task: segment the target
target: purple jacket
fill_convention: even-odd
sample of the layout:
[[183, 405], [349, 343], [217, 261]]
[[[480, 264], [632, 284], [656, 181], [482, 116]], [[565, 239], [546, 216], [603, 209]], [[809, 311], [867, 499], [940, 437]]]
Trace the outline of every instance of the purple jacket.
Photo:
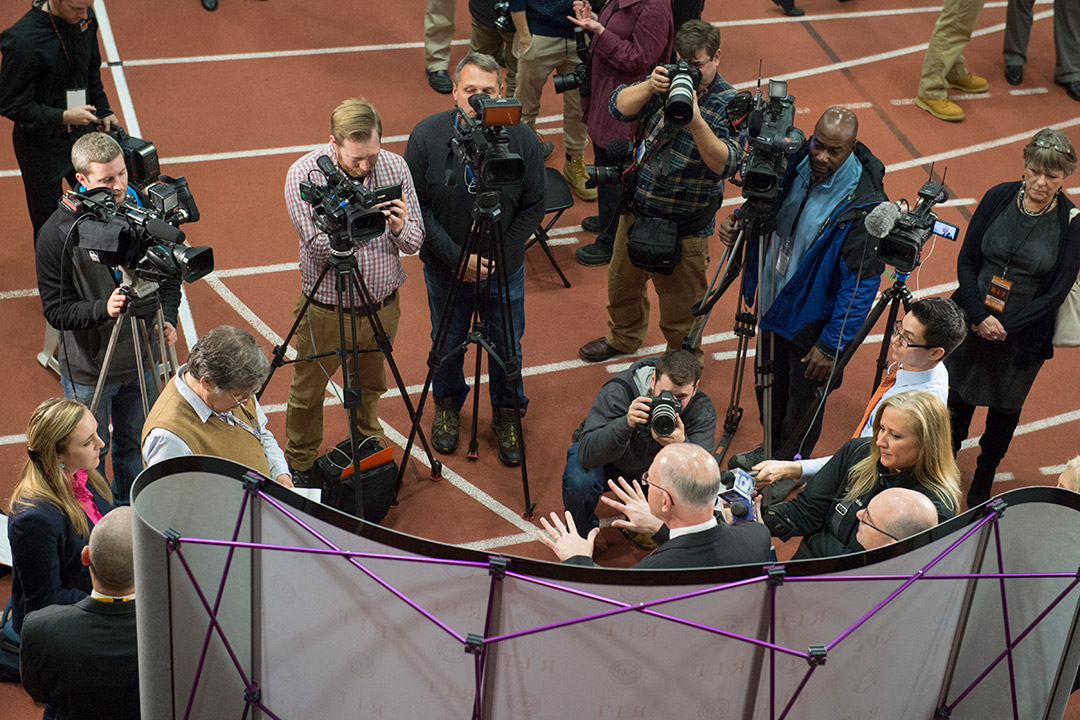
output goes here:
[[669, 61], [674, 31], [670, 0], [609, 0], [599, 14], [598, 20], [606, 30], [592, 40], [591, 96], [583, 101], [584, 118], [591, 138], [601, 149], [610, 140], [617, 137], [632, 139], [636, 124], [616, 121], [607, 110], [608, 100], [616, 88], [623, 84], [636, 82], [646, 78], [657, 65]]

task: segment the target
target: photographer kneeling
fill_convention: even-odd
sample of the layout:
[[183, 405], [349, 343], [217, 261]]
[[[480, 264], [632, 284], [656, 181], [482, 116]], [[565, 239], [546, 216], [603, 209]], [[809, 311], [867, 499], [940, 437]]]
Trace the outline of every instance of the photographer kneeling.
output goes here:
[[[669, 350], [660, 356], [640, 359], [628, 369], [614, 376], [602, 387], [586, 417], [574, 433], [563, 475], [563, 498], [565, 509], [570, 512], [579, 531], [585, 533], [599, 524], [595, 511], [599, 498], [607, 488], [607, 480], [621, 476], [629, 479], [641, 478], [662, 448], [673, 443], [688, 442], [712, 452], [717, 417], [712, 402], [706, 394], [698, 389], [702, 369], [692, 354], [683, 350]], [[659, 434], [667, 429], [657, 416], [666, 416], [671, 432]]]
[[[80, 223], [72, 222], [72, 214], [61, 205], [41, 228], [35, 248], [38, 287], [46, 321], [61, 332], [59, 367], [65, 397], [90, 406], [113, 328], [129, 297], [121, 290], [120, 272], [94, 260], [88, 250], [79, 247]], [[105, 456], [112, 450], [113, 477], [112, 488], [116, 504], [127, 504], [131, 484], [142, 469], [140, 439], [144, 415], [132, 333], [120, 331], [95, 415], [102, 442], [98, 471], [104, 475]], [[129, 200], [141, 204], [128, 182], [128, 173], [119, 144], [107, 134], [96, 132], [82, 136], [72, 147], [72, 161], [81, 192], [98, 188], [109, 188], [117, 205]], [[180, 297], [180, 278], [163, 281], [158, 290], [165, 323], [163, 330], [166, 343], [171, 346], [176, 340], [175, 324]], [[143, 357], [148, 402], [152, 404], [157, 394], [151, 359]]]
[[[643, 343], [648, 324], [648, 282], [651, 278], [660, 304], [660, 324], [669, 349], [680, 348], [692, 325], [691, 306], [703, 296], [707, 287], [708, 239], [714, 229], [715, 214], [721, 203], [725, 178], [734, 175], [743, 154], [738, 142], [728, 137], [726, 106], [736, 92], [718, 73], [720, 32], [708, 23], [696, 20], [685, 23], [675, 35], [674, 48], [681, 61], [675, 66], [659, 66], [642, 82], [616, 89], [607, 106], [613, 117], [626, 123], [640, 119], [635, 178], [624, 191], [630, 206], [620, 219], [608, 273], [608, 334], [580, 347], [579, 356], [587, 362], [600, 362], [619, 354], [634, 353]], [[633, 251], [642, 242], [655, 262], [646, 263]], [[703, 353], [697, 348], [698, 361], [703, 363]]]

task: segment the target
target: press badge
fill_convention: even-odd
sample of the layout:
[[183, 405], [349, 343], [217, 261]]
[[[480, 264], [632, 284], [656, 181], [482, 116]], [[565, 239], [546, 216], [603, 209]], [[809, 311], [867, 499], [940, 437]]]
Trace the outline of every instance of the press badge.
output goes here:
[[80, 89], [66, 90], [67, 109], [70, 110], [87, 104], [87, 90], [84, 88]]
[[1001, 277], [993, 276], [990, 283], [987, 293], [984, 299], [984, 304], [990, 308], [999, 312], [1003, 311], [1010, 292], [1011, 282], [1005, 280]]
[[792, 238], [788, 237], [781, 241], [777, 250], [777, 256], [775, 266], [776, 273], [781, 276], [786, 276], [792, 255], [794, 242]]

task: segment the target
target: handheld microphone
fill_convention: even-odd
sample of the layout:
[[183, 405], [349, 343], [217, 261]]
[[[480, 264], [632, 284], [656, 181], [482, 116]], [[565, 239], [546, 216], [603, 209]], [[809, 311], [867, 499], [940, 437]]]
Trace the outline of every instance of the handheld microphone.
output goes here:
[[879, 239], [884, 238], [892, 231], [902, 213], [900, 209], [895, 203], [886, 201], [879, 204], [865, 217], [865, 227], [869, 235]]

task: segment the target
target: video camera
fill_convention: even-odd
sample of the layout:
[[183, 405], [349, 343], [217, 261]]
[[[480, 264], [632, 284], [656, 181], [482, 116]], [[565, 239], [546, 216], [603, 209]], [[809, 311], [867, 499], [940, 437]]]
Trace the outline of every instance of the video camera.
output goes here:
[[208, 246], [190, 247], [184, 244], [185, 234], [177, 226], [183, 223], [198, 221], [199, 214], [185, 178], [161, 176], [158, 182], [146, 188], [150, 206], [140, 206], [129, 200], [117, 205], [110, 188], [97, 188], [83, 193], [69, 192], [61, 199], [60, 207], [69, 216], [62, 219], [62, 229], [66, 226], [68, 232], [78, 224], [78, 246], [87, 250], [92, 260], [113, 267], [119, 267], [134, 279], [145, 281], [136, 296], [141, 297], [154, 292], [161, 281], [176, 278], [192, 283], [213, 271], [213, 250]]
[[[363, 243], [382, 234], [385, 228], [386, 220], [381, 209], [374, 206], [401, 197], [401, 184], [368, 189], [360, 179], [347, 176], [339, 171], [328, 156], [322, 155], [316, 159], [318, 169], [326, 179], [326, 185], [314, 183], [309, 179], [299, 182], [300, 198], [312, 206], [311, 217], [317, 228], [329, 236], [333, 251], [351, 253], [353, 243]], [[344, 239], [340, 231], [345, 231]]]
[[623, 177], [630, 171], [634, 164], [634, 144], [625, 138], [614, 138], [609, 140], [604, 150], [608, 163], [607, 165], [585, 165], [588, 176], [586, 183], [586, 188], [593, 188], [599, 185], [616, 184], [621, 182]]
[[571, 90], [578, 89], [581, 97], [588, 97], [591, 93], [589, 58], [589, 46], [586, 40], [586, 34], [583, 28], [575, 27], [576, 50], [579, 62], [571, 72], [561, 75], [557, 74], [552, 77], [556, 93], [561, 93]]
[[902, 212], [896, 203], [886, 202], [879, 205], [866, 216], [865, 223], [868, 234], [878, 238], [877, 258], [894, 268], [899, 275], [909, 275], [921, 262], [922, 249], [932, 233], [955, 242], [958, 234], [958, 227], [939, 220], [931, 207], [948, 199], [948, 193], [944, 188], [944, 175], [940, 183], [929, 179], [918, 191], [919, 200], [915, 208], [906, 213]]
[[805, 134], [794, 126], [795, 107], [794, 96], [787, 94], [787, 81], [768, 80], [768, 97], [762, 97], [760, 86], [753, 96], [742, 95], [743, 100], [734, 99], [729, 114], [729, 122], [733, 113], [744, 113], [745, 125], [749, 138], [749, 149], [745, 155], [740, 172], [743, 197], [749, 200], [772, 202], [778, 196], [780, 181], [786, 170], [790, 159], [802, 149], [806, 142]]
[[681, 59], [674, 63], [660, 66], [666, 70], [670, 84], [664, 108], [664, 114], [667, 122], [681, 126], [688, 124], [693, 117], [693, 99], [701, 81], [701, 73], [699, 69], [685, 59]]
[[475, 117], [471, 118], [458, 108], [455, 125], [455, 135], [449, 142], [457, 161], [472, 171], [481, 189], [511, 185], [522, 181], [525, 173], [524, 160], [517, 154], [509, 152], [509, 140], [503, 126], [520, 124], [522, 102], [513, 98], [492, 98], [484, 93], [477, 93], [469, 97], [469, 103], [475, 112]]
[[128, 184], [138, 190], [145, 192], [149, 186], [157, 182], [160, 174], [160, 166], [158, 154], [155, 146], [149, 141], [128, 135], [120, 125], [113, 125], [108, 134], [119, 144], [129, 175]]

